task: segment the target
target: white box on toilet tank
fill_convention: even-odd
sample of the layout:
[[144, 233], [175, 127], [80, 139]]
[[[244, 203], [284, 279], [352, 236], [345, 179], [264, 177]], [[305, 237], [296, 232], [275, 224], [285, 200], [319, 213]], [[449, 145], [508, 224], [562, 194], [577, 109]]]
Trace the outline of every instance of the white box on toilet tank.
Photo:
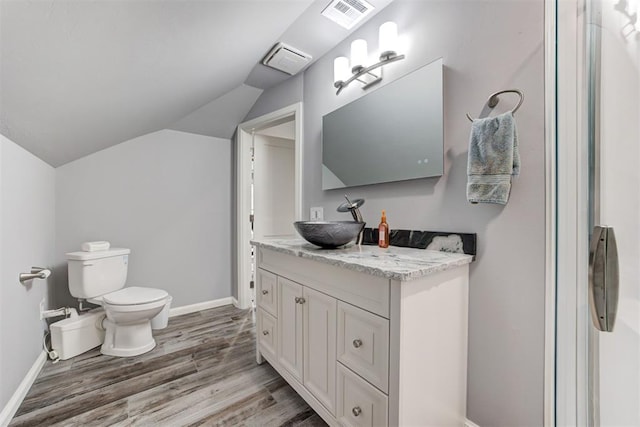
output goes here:
[[50, 325], [52, 347], [57, 353], [61, 360], [65, 360], [83, 353], [102, 344], [104, 340], [105, 332], [102, 326], [102, 321], [105, 317], [105, 313], [103, 309], [95, 309], [76, 317], [65, 319], [54, 323]]

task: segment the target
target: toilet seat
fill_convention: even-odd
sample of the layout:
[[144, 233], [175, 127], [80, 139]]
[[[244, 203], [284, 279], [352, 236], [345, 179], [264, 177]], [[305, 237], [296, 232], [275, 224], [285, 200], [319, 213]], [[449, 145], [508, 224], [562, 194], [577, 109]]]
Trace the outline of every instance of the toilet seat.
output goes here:
[[106, 303], [113, 306], [127, 306], [147, 304], [162, 300], [165, 301], [169, 294], [165, 291], [160, 289], [141, 287], [126, 287], [114, 292], [103, 295], [101, 299]]

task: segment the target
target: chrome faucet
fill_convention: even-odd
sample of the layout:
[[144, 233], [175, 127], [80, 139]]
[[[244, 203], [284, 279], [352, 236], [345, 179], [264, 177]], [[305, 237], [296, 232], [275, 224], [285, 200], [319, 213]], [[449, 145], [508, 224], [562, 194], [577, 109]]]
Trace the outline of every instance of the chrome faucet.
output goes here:
[[[358, 208], [365, 203], [365, 199], [355, 199], [351, 201], [346, 194], [345, 196], [346, 202], [338, 206], [337, 211], [340, 212], [351, 212], [355, 222], [365, 222]], [[363, 240], [364, 229], [358, 234], [357, 244], [361, 245]]]

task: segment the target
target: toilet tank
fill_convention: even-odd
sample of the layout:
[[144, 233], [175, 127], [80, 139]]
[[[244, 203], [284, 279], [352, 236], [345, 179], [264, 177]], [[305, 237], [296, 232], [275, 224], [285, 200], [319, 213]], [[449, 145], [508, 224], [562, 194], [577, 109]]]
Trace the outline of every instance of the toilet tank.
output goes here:
[[69, 289], [72, 296], [76, 298], [94, 298], [123, 288], [127, 279], [129, 249], [119, 248], [113, 248], [103, 251], [86, 252], [82, 251], [67, 253]]

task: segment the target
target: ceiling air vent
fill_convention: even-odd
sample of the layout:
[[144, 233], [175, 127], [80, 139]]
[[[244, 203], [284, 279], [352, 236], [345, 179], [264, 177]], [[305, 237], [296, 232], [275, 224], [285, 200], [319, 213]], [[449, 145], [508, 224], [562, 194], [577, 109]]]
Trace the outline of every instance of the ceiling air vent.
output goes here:
[[333, 0], [322, 12], [321, 14], [341, 26], [347, 29], [351, 29], [375, 8], [372, 5], [363, 0]]
[[265, 57], [262, 62], [265, 65], [286, 73], [292, 75], [296, 74], [306, 66], [312, 60], [312, 56], [282, 43], [277, 43], [269, 52]]

